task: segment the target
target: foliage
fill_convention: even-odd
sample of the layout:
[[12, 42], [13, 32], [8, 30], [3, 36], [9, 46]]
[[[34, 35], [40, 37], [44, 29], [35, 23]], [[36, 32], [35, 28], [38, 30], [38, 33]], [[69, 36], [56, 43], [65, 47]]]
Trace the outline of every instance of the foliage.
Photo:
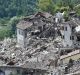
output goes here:
[[6, 17], [12, 17], [18, 15], [16, 16], [23, 15], [28, 15], [33, 14], [36, 10], [36, 0], [7, 0], [3, 1], [5, 0], [0, 0], [0, 16], [1, 18]]
[[52, 0], [39, 0], [38, 5], [40, 10], [52, 13], [53, 15], [54, 8], [54, 4]]
[[77, 13], [78, 16], [80, 16], [80, 4], [76, 6], [75, 5], [74, 9]]
[[5, 36], [6, 38], [9, 34], [9, 28], [8, 30], [7, 25], [8, 19], [4, 18], [6, 19], [2, 18], [0, 18], [0, 41], [2, 38], [3, 40]]
[[[80, 0], [39, 0], [38, 5], [40, 9], [40, 10], [49, 12], [53, 14], [54, 13], [58, 11], [67, 11], [65, 12], [70, 11], [74, 10], [74, 7], [78, 4], [80, 4]], [[77, 10], [76, 8], [78, 14], [79, 13], [80, 13], [79, 7]]]
[[6, 29], [2, 30], [0, 30], [0, 40], [2, 40], [6, 37], [11, 37], [12, 35], [12, 34], [11, 30], [6, 30], [8, 29], [4, 30]]
[[11, 37], [14, 33], [15, 35], [16, 25], [18, 22], [20, 20], [24, 17], [22, 16], [26, 16], [31, 15], [38, 11], [44, 11], [48, 12], [52, 14], [54, 14], [58, 11], [59, 11], [63, 12], [63, 10], [65, 14], [64, 15], [65, 20], [66, 18], [66, 22], [69, 18], [69, 17], [68, 13], [73, 10], [74, 10], [78, 13], [76, 14], [80, 16], [80, 0], [7, 0], [3, 1], [5, 0], [0, 0], [0, 39], [3, 39], [5, 37]]
[[52, 14], [63, 7], [69, 7], [69, 10], [73, 10], [74, 6], [77, 6], [75, 5], [80, 4], [80, 0], [7, 0], [3, 1], [5, 0], [0, 0], [0, 18], [9, 17], [10, 18], [14, 16], [20, 16], [24, 15], [22, 16], [29, 15], [33, 14], [39, 10], [37, 8], [39, 7], [40, 10], [45, 11], [53, 13]]
[[8, 28], [10, 28], [11, 29], [13, 34], [15, 34], [16, 28], [16, 24], [24, 17], [20, 17], [14, 16], [16, 17], [12, 17], [9, 22], [8, 24]]
[[12, 37], [13, 34], [14, 36], [16, 29], [16, 25], [19, 21], [20, 20], [24, 17], [20, 17], [14, 16], [16, 17], [13, 17], [9, 19], [0, 19], [1, 23], [0, 21], [0, 40], [4, 39], [4, 37]]

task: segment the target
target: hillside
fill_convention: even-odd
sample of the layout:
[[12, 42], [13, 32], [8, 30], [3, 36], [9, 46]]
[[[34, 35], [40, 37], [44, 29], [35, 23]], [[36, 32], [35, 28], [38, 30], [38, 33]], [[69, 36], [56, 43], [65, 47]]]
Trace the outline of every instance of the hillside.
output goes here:
[[65, 17], [68, 17], [68, 12], [73, 10], [77, 12], [77, 15], [80, 15], [80, 5], [77, 4], [80, 4], [80, 0], [7, 0], [3, 1], [5, 0], [0, 0], [0, 39], [3, 39], [5, 37], [12, 37], [10, 36], [14, 34], [16, 29], [15, 28], [15, 27], [19, 20], [25, 16], [28, 16], [33, 14], [39, 11], [44, 11], [48, 12], [52, 14], [54, 14], [58, 11], [62, 11], [61, 12], [65, 11]]
[[[0, 17], [2, 18], [7, 17], [20, 16], [25, 15], [29, 15], [33, 14], [37, 11], [38, 11], [37, 7], [38, 9], [38, 5], [40, 2], [44, 2], [41, 4], [44, 4], [49, 5], [49, 3], [46, 3], [51, 1], [55, 4], [53, 5], [52, 6], [56, 5], [55, 6], [57, 7], [58, 5], [61, 6], [59, 5], [64, 6], [68, 6], [73, 5], [74, 6], [78, 4], [80, 4], [80, 0], [4, 0], [6, 1], [0, 0]], [[39, 8], [40, 8], [40, 7], [39, 6]], [[54, 7], [54, 9], [55, 9], [55, 8]]]
[[6, 1], [0, 0], [0, 16], [1, 18], [6, 17], [10, 17], [22, 15], [29, 15], [35, 12], [36, 10], [36, 0], [4, 0]]

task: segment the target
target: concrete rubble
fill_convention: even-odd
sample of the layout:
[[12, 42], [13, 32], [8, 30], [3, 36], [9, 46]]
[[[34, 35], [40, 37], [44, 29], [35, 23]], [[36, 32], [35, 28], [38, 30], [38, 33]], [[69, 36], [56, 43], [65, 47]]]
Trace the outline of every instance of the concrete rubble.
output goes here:
[[[47, 40], [41, 39], [38, 40], [34, 39], [34, 43], [33, 41], [31, 45], [30, 43], [29, 45], [26, 49], [20, 48], [17, 44], [16, 46], [16, 41], [15, 43], [13, 39], [7, 40], [8, 39], [4, 39], [4, 41], [0, 44], [2, 44], [0, 50], [0, 63], [1, 61], [5, 64], [2, 65], [6, 65], [10, 62], [13, 61], [15, 66], [16, 64], [18, 66], [26, 64], [28, 62], [35, 62], [35, 63], [40, 61], [41, 62], [46, 59], [48, 60], [48, 59], [52, 58], [53, 59], [54, 58], [55, 59], [54, 55], [55, 56], [53, 53], [57, 53], [55, 52], [59, 49], [55, 48], [54, 49], [53, 43], [54, 45], [54, 41], [52, 42], [51, 40], [45, 39]], [[51, 57], [49, 57], [50, 54]], [[52, 57], [51, 55], [52, 53]], [[5, 41], [7, 42], [4, 42]]]
[[[64, 75], [60, 73], [63, 73], [63, 68], [65, 67], [61, 67], [59, 59], [60, 57], [59, 51], [60, 53], [60, 48], [62, 48], [63, 47], [62, 42], [63, 38], [62, 40], [61, 32], [60, 28], [62, 27], [58, 25], [62, 25], [60, 24], [55, 22], [54, 17], [50, 14], [46, 13], [44, 14], [40, 12], [39, 13], [28, 17], [29, 18], [24, 18], [21, 23], [24, 21], [24, 25], [25, 23], [25, 21], [30, 21], [33, 25], [34, 23], [33, 27], [31, 24], [32, 28], [31, 26], [32, 31], [29, 31], [29, 32], [26, 39], [27, 39], [27, 44], [25, 48], [23, 48], [17, 44], [17, 39], [15, 38], [6, 38], [2, 41], [0, 41], [0, 63], [1, 67], [2, 65], [19, 66], [26, 68], [26, 67], [29, 68], [43, 69], [48, 70], [48, 71], [53, 73], [53, 75]], [[38, 24], [42, 26], [45, 25], [47, 26], [42, 30], [41, 31], [37, 29], [37, 26]], [[33, 21], [36, 20], [35, 22]]]
[[[41, 23], [42, 26], [42, 23], [45, 23], [46, 25], [46, 29], [38, 35], [36, 34], [32, 36], [30, 34], [27, 38], [28, 43], [27, 41], [27, 46], [26, 48], [22, 48], [18, 45], [16, 41], [18, 41], [14, 38], [5, 38], [3, 42], [2, 40], [0, 43], [0, 65], [12, 65], [25, 67], [30, 68], [46, 69], [49, 69], [52, 61], [53, 63], [56, 59], [56, 56], [58, 59], [58, 55], [56, 54], [58, 50], [58, 49], [54, 47], [54, 44], [57, 39], [55, 39], [55, 35], [59, 35], [54, 33], [57, 31], [55, 29], [56, 25], [54, 28], [53, 22], [55, 22], [51, 19], [53, 18], [51, 14], [50, 16], [48, 13], [46, 13], [47, 15], [44, 14], [44, 16], [42, 14], [43, 18], [42, 16], [40, 20], [39, 19], [39, 24]], [[37, 31], [39, 30], [35, 30], [35, 33], [39, 32]], [[55, 66], [55, 63], [51, 64]], [[36, 18], [39, 16], [35, 15], [37, 16]], [[46, 22], [43, 22], [44, 20]], [[43, 17], [45, 16], [45, 18]], [[27, 19], [26, 17], [25, 19]], [[43, 21], [41, 21], [42, 19]], [[47, 24], [48, 23], [50, 24]]]

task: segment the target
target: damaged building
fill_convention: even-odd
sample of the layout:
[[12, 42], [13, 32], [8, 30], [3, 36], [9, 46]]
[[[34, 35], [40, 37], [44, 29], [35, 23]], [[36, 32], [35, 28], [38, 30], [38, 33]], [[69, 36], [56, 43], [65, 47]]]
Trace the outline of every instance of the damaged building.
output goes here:
[[56, 26], [55, 21], [52, 15], [46, 12], [45, 13], [40, 12], [36, 13], [36, 14], [23, 19], [23, 20], [20, 21], [17, 25], [17, 40], [18, 44], [21, 44], [21, 46], [26, 47], [27, 45], [26, 46], [28, 38], [31, 36], [37, 36], [35, 37], [39, 36], [37, 37], [42, 38], [53, 37], [54, 39], [55, 33], [55, 28]]
[[49, 73], [45, 70], [37, 69], [29, 68], [25, 68], [14, 66], [0, 66], [0, 75], [47, 75]]
[[68, 21], [64, 22], [60, 24], [61, 26], [61, 31], [60, 29], [61, 33], [62, 36], [61, 36], [63, 40], [62, 43], [63, 46], [60, 48], [60, 53], [61, 51], [60, 55], [60, 59], [58, 60], [60, 60], [59, 64], [60, 66], [59, 67], [61, 68], [63, 75], [80, 75], [79, 70], [80, 72], [80, 38], [79, 34], [80, 28], [80, 19], [77, 17], [72, 16], [76, 13], [71, 13], [71, 19]]
[[[59, 12], [54, 15], [54, 16], [49, 13], [45, 12], [39, 12], [34, 15], [29, 16], [24, 18], [18, 23], [16, 27], [17, 27], [17, 41], [16, 38], [9, 38], [3, 39], [5, 40], [0, 43], [0, 66], [1, 64], [0, 70], [0, 74], [5, 75], [9, 75], [7, 74], [21, 72], [20, 74], [23, 75], [64, 75], [72, 73], [72, 72], [76, 70], [71, 68], [77, 67], [79, 66], [79, 62], [78, 62], [80, 58], [79, 59], [80, 53], [80, 49], [79, 51], [80, 45], [80, 25], [79, 19], [72, 16], [72, 17], [69, 21], [65, 21], [63, 15], [65, 14]], [[78, 67], [77, 71], [79, 69]], [[74, 59], [74, 64], [73, 62]], [[73, 14], [72, 12], [71, 14]]]
[[26, 41], [24, 40], [27, 40], [28, 33], [27, 33], [32, 25], [32, 24], [33, 23], [29, 22], [22, 20], [22, 22], [21, 20], [19, 24], [18, 22], [17, 29], [17, 41], [19, 45], [25, 47], [26, 45]]
[[62, 23], [62, 28], [61, 32], [63, 41], [63, 47], [70, 48], [68, 47], [75, 48], [80, 48], [80, 37], [79, 32], [80, 28], [79, 30], [79, 24], [80, 26], [79, 20], [73, 19], [75, 20], [71, 20], [67, 22]]

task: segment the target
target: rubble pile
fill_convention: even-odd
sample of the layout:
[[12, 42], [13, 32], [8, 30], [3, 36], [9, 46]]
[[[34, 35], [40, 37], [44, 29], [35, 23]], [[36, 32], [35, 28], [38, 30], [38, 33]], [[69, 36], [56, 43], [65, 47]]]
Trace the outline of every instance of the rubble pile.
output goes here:
[[[19, 22], [21, 23], [17, 24], [22, 28], [22, 24], [23, 25], [27, 24], [27, 20], [29, 25], [30, 23], [30, 28], [31, 26], [30, 30], [28, 27], [27, 32], [28, 32], [27, 37], [25, 41], [27, 41], [27, 44], [25, 48], [20, 47], [15, 40], [8, 38], [9, 39], [4, 39], [3, 43], [2, 41], [2, 46], [0, 52], [0, 60], [3, 65], [11, 65], [22, 66], [32, 68], [44, 68], [46, 69], [50, 67], [51, 60], [52, 61], [54, 61], [57, 56], [58, 58], [58, 55], [56, 54], [58, 51], [58, 49], [54, 47], [54, 44], [56, 40], [54, 42], [54, 40], [57, 36], [58, 35], [56, 29], [55, 30], [56, 24], [54, 24], [54, 21], [53, 16], [48, 13], [44, 13], [46, 14], [40, 12], [36, 14], [33, 17], [31, 16], [27, 18], [23, 18], [25, 19]], [[55, 45], [58, 45], [58, 41], [57, 44]], [[31, 25], [32, 24], [34, 25]]]
[[[65, 55], [65, 54], [67, 55], [70, 50], [68, 52], [68, 49], [71, 49], [68, 44], [69, 44], [68, 42], [67, 47], [66, 49], [63, 44], [63, 40], [65, 41], [67, 39], [67, 40], [64, 44], [68, 41], [71, 42], [71, 40], [73, 41], [71, 36], [73, 35], [71, 34], [70, 34], [70, 38], [68, 34], [68, 36], [64, 35], [64, 32], [68, 33], [68, 31], [72, 31], [69, 33], [74, 33], [73, 32], [74, 28], [77, 24], [71, 20], [67, 22], [61, 22], [64, 20], [60, 20], [60, 19], [64, 19], [63, 18], [59, 12], [57, 16], [57, 19], [51, 15], [52, 14], [39, 12], [37, 14], [30, 16], [26, 18], [26, 17], [19, 22], [17, 26], [17, 39], [13, 38], [6, 38], [2, 41], [0, 43], [0, 63], [1, 67], [3, 65], [7, 66], [5, 65], [14, 66], [20, 66], [26, 68], [42, 69], [46, 69], [51, 72], [53, 71], [55, 75], [57, 72], [57, 75], [61, 75], [60, 72], [63, 73], [63, 69], [65, 69], [66, 65], [63, 65], [62, 67], [60, 59], [60, 55]], [[74, 29], [79, 31], [80, 31], [80, 27], [78, 26], [78, 27]], [[78, 66], [79, 65], [74, 66], [69, 69], [72, 69], [73, 67], [77, 68]], [[25, 44], [25, 47], [20, 46], [22, 45]], [[75, 71], [75, 68], [74, 70], [70, 70], [71, 72]], [[68, 38], [64, 38], [65, 36]], [[62, 18], [58, 18], [58, 17], [61, 17]], [[59, 19], [59, 21], [58, 23], [58, 19]], [[62, 48], [62, 52], [61, 50]], [[71, 51], [73, 51], [72, 49]], [[55, 20], [56, 19], [56, 22]], [[80, 35], [79, 36], [80, 38]], [[75, 38], [74, 39], [75, 41]]]
[[80, 59], [78, 59], [78, 60], [73, 62], [72, 66], [69, 66], [69, 63], [67, 64], [66, 65], [64, 73], [75, 73], [75, 72], [80, 70]]
[[[50, 63], [49, 60], [51, 59], [55, 59], [56, 56], [54, 56], [58, 54], [54, 54], [59, 50], [56, 48], [55, 49], [53, 45], [54, 41], [52, 41], [50, 37], [50, 39], [45, 38], [47, 39], [43, 38], [44, 39], [37, 38], [39, 39], [32, 39], [29, 41], [33, 40], [35, 41], [31, 43], [33, 44], [29, 44], [29, 45], [26, 49], [24, 48], [25, 49], [18, 47], [20, 46], [16, 45], [16, 41], [15, 43], [14, 40], [11, 39], [9, 40], [6, 39], [6, 44], [3, 40], [2, 45], [3, 46], [0, 51], [0, 64], [3, 65], [12, 65], [21, 66], [28, 67], [41, 68], [39, 67], [44, 68], [46, 68], [49, 63]], [[4, 47], [4, 43], [5, 45], [7, 47]]]

